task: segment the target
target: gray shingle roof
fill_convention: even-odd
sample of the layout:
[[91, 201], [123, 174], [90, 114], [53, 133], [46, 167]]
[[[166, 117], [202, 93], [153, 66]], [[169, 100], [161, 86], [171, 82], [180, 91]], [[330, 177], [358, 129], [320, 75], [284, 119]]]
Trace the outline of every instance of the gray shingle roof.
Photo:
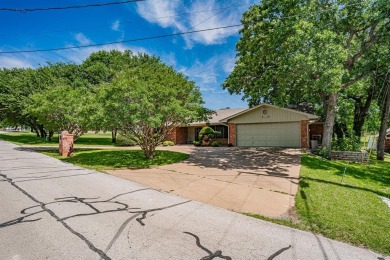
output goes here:
[[[211, 119], [209, 119], [209, 123], [212, 124], [221, 124], [220, 120], [226, 118], [243, 111], [247, 109], [248, 108], [235, 108], [229, 109], [231, 108], [227, 108], [223, 109], [215, 110], [216, 113], [212, 115]], [[193, 122], [189, 124], [190, 126], [193, 125], [197, 125], [206, 124], [206, 122]]]

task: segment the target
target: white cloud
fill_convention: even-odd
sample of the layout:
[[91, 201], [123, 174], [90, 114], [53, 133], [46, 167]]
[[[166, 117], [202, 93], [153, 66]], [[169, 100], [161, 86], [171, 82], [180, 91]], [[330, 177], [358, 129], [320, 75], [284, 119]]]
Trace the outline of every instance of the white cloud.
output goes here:
[[[248, 7], [249, 3], [254, 1], [247, 0], [241, 1], [224, 1], [218, 2], [215, 0], [197, 0], [191, 1], [187, 7], [184, 2], [177, 0], [168, 1], [160, 0], [153, 0], [137, 3], [137, 10], [138, 14], [151, 23], [155, 23], [164, 28], [172, 28], [176, 31], [181, 32], [221, 27], [231, 25], [240, 24], [240, 19], [243, 13]], [[238, 29], [236, 26], [231, 28], [220, 29], [183, 35], [187, 48], [192, 48], [195, 43], [200, 43], [205, 45], [218, 44], [223, 43], [228, 37], [237, 33]], [[179, 15], [184, 12], [188, 15]]]
[[[238, 12], [237, 8], [232, 7], [227, 9], [217, 10], [210, 12], [196, 12], [196, 10], [211, 10], [223, 8], [230, 5], [224, 1], [222, 5], [215, 2], [217, 1], [204, 0], [194, 1], [188, 12], [194, 12], [189, 16], [190, 30], [199, 30], [211, 28], [215, 28], [222, 27], [230, 25], [240, 24], [240, 18], [242, 13]], [[220, 29], [216, 30], [201, 32], [192, 34], [189, 36], [192, 41], [202, 43], [206, 45], [214, 44], [223, 43], [227, 37], [237, 33], [238, 30], [236, 26], [232, 28]]]
[[217, 73], [218, 65], [218, 57], [213, 57], [211, 58], [205, 62], [201, 62], [198, 60], [195, 61], [193, 65], [186, 70], [181, 72], [192, 79], [196, 80], [200, 86], [201, 90], [206, 90], [206, 85], [213, 84], [215, 85], [217, 82], [218, 71]]
[[196, 80], [201, 87], [202, 88], [206, 88], [206, 86], [215, 85], [218, 81], [218, 77], [229, 74], [233, 70], [235, 63], [235, 54], [233, 51], [231, 51], [224, 53], [213, 56], [207, 60], [202, 62], [197, 59], [189, 68], [180, 70], [182, 73], [191, 78]]
[[77, 41], [79, 45], [88, 45], [94, 43], [82, 33], [78, 33], [74, 36]]
[[233, 57], [227, 57], [223, 63], [223, 68], [224, 72], [228, 73], [229, 74], [233, 71], [235, 64], [236, 59], [233, 55]]
[[0, 67], [3, 68], [26, 68], [33, 67], [33, 65], [25, 58], [19, 58], [3, 56], [0, 56]]
[[120, 22], [121, 21], [118, 20], [114, 21], [114, 22], [111, 27], [112, 30], [115, 31], [119, 31], [120, 23]]
[[164, 63], [170, 66], [175, 67], [177, 66], [177, 62], [176, 58], [175, 53], [171, 52], [167, 53], [163, 53], [159, 55], [158, 55], [162, 60]]
[[183, 7], [183, 6], [180, 0], [173, 0], [169, 1], [163, 0], [153, 0], [151, 1], [137, 2], [137, 12], [145, 19], [151, 23], [156, 23], [160, 26], [164, 28], [171, 27], [178, 29], [185, 29], [176, 15], [177, 15], [179, 9]]

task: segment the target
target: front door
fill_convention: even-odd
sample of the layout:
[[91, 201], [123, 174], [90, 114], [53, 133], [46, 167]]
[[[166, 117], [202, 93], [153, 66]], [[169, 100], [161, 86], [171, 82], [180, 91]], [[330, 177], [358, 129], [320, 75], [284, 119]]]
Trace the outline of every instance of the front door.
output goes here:
[[200, 132], [202, 128], [201, 127], [197, 127], [196, 129], [195, 127], [195, 139], [193, 140], [198, 141], [199, 141], [199, 132]]

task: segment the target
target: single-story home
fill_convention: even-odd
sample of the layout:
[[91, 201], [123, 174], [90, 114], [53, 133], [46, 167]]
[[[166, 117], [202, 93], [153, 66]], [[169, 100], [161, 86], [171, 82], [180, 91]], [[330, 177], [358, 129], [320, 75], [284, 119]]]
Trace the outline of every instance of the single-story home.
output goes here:
[[185, 144], [197, 141], [199, 132], [204, 126], [208, 125], [216, 130], [221, 132], [221, 136], [216, 139], [224, 144], [232, 144], [233, 146], [248, 147], [256, 146], [273, 147], [284, 147], [309, 148], [309, 139], [315, 139], [321, 141], [322, 138], [323, 124], [316, 122], [319, 118], [318, 116], [311, 114], [267, 104], [261, 104], [252, 108], [229, 109], [231, 108], [216, 110], [209, 122], [193, 122], [185, 126], [176, 127], [167, 139], [177, 144]]

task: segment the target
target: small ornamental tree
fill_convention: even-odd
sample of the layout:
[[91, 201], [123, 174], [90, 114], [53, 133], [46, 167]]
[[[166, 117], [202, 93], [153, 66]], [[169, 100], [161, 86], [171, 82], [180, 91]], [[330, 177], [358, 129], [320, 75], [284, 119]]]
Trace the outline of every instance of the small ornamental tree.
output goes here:
[[98, 88], [99, 94], [99, 103], [102, 104], [104, 115], [110, 119], [118, 133], [133, 141], [140, 146], [143, 151], [145, 156], [149, 159], [154, 157], [156, 147], [163, 142], [176, 126], [188, 123], [195, 120], [204, 120], [207, 110], [202, 107], [203, 103], [199, 89], [195, 86], [194, 82], [190, 81], [182, 74], [177, 72], [172, 68], [162, 63], [159, 58], [143, 54], [131, 56], [126, 67], [116, 75], [112, 82], [103, 84]]
[[221, 135], [221, 133], [220, 131], [216, 131], [210, 127], [208, 126], [206, 126], [202, 128], [198, 135], [200, 140], [206, 142], [206, 143], [210, 143], [215, 137]]

